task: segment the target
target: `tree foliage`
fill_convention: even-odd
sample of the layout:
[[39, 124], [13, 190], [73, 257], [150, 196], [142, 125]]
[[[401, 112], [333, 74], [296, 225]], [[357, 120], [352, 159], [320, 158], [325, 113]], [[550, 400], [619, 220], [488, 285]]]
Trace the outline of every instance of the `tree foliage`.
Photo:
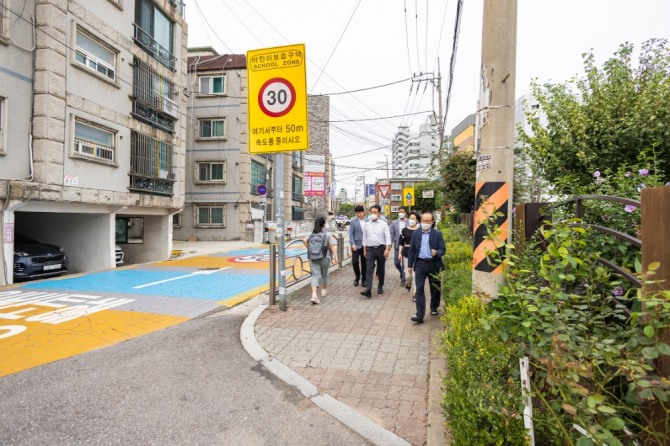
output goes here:
[[442, 179], [442, 185], [441, 189], [445, 195], [445, 203], [456, 207], [461, 213], [473, 212], [475, 197], [476, 161], [474, 160], [472, 152], [466, 151], [464, 152], [460, 151], [452, 154], [440, 165], [440, 175]]
[[557, 84], [548, 83], [543, 85], [533, 82], [531, 88], [546, 116], [546, 122], [542, 122], [537, 111], [528, 112], [533, 134], [521, 133], [521, 141], [525, 143], [530, 155], [543, 169], [544, 176], [554, 185], [560, 178], [570, 178], [573, 184], [586, 184], [590, 182], [594, 171], [608, 169], [615, 171], [619, 166], [634, 164], [643, 150], [653, 149], [658, 160], [664, 160], [657, 173], [667, 180], [670, 172], [670, 61], [670, 51], [667, 40], [653, 39], [642, 44], [637, 67], [632, 66], [633, 44], [623, 44], [601, 68], [597, 67], [593, 53], [583, 54], [585, 75]]
[[[432, 211], [438, 208], [437, 203], [439, 192], [439, 183], [431, 181], [432, 182], [422, 182], [414, 184], [415, 206], [412, 207], [413, 210], [426, 211]], [[427, 190], [434, 190], [434, 198], [423, 198], [423, 191]]]

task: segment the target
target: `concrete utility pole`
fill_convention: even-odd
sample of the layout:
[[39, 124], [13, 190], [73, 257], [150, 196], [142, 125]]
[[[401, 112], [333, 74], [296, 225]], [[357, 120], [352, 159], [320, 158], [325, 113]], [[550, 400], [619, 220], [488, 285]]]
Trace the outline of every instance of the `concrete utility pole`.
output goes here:
[[[484, 0], [483, 17], [482, 54], [480, 88], [479, 133], [480, 137], [475, 196], [474, 246], [473, 261], [473, 289], [487, 294], [494, 298], [498, 296], [498, 287], [504, 280], [501, 264], [489, 262], [486, 253], [497, 249], [504, 255], [501, 245], [505, 244], [511, 234], [513, 175], [514, 106], [515, 102], [517, 0]], [[494, 240], [487, 240], [486, 218], [496, 213], [502, 213], [501, 217], [495, 217], [495, 223], [500, 229]]]
[[278, 264], [279, 274], [278, 291], [279, 308], [282, 312], [287, 310], [286, 291], [285, 250], [285, 244], [284, 209], [284, 153], [277, 153], [275, 157], [276, 198], [277, 202], [276, 211], [277, 233], [276, 237], [278, 246]]

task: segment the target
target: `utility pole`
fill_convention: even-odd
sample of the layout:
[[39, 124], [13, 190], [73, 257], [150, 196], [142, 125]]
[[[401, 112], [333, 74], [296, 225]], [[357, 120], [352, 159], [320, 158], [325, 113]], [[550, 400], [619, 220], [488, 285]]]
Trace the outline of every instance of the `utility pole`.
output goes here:
[[[505, 251], [503, 246], [511, 235], [511, 221], [513, 178], [513, 152], [516, 61], [517, 0], [484, 0], [480, 89], [479, 134], [481, 141], [477, 162], [475, 199], [473, 271], [473, 291], [483, 292], [494, 298], [498, 296], [498, 287], [505, 280], [500, 262]], [[487, 240], [487, 217], [497, 213], [502, 214], [494, 219], [499, 230], [492, 240]], [[488, 259], [486, 253], [496, 250], [501, 254], [493, 264]]]
[[279, 308], [282, 312], [287, 310], [286, 291], [285, 251], [284, 220], [284, 153], [279, 153], [275, 155], [275, 175], [277, 192], [276, 197], [277, 202], [276, 211], [277, 232], [276, 236], [278, 247], [278, 264], [279, 274], [278, 291]]

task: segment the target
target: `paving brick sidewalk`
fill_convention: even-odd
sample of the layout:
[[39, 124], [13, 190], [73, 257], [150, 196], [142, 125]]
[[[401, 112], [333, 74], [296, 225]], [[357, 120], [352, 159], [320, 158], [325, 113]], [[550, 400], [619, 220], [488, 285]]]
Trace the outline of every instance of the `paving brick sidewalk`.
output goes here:
[[365, 288], [353, 286], [354, 275], [350, 264], [330, 272], [328, 294], [318, 306], [310, 304], [311, 288], [307, 286], [288, 295], [288, 311], [282, 312], [273, 306], [266, 309], [256, 321], [255, 332], [257, 341], [267, 352], [317, 386], [321, 392], [325, 392], [415, 445], [425, 445], [427, 437], [429, 357], [432, 330], [440, 328], [442, 324], [438, 318], [427, 313], [424, 324], [417, 325], [409, 319], [416, 311], [410, 292], [400, 286], [399, 275], [389, 257], [386, 263], [386, 276], [383, 296], [376, 294], [376, 279], [370, 300], [358, 294]]

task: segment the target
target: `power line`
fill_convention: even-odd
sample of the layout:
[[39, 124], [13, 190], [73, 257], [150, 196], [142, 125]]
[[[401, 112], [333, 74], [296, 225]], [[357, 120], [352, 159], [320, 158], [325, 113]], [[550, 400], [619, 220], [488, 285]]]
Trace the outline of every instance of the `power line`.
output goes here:
[[427, 111], [424, 111], [406, 114], [397, 115], [375, 118], [364, 118], [344, 120], [317, 120], [313, 122], [327, 122], [331, 123], [348, 122], [361, 122], [378, 120], [385, 119], [389, 119], [401, 117], [426, 113], [433, 113], [432, 109]]
[[449, 80], [447, 90], [445, 110], [442, 126], [446, 128], [446, 123], [450, 105], [451, 91], [453, 84], [457, 49], [458, 43], [458, 38], [460, 31], [460, 27], [463, 5], [463, 0], [458, 0], [456, 14], [452, 51], [450, 63]]

